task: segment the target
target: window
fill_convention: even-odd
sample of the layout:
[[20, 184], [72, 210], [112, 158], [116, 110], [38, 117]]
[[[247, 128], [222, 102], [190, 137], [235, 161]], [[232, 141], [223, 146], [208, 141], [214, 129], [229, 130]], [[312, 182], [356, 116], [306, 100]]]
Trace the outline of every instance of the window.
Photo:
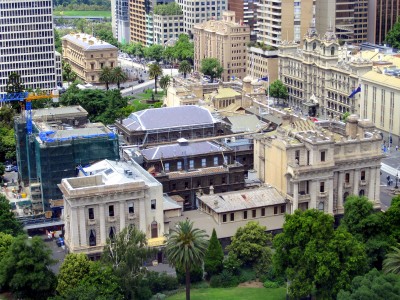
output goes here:
[[218, 158], [216, 155], [213, 160], [214, 166], [217, 166], [218, 164]]
[[247, 219], [247, 211], [243, 211], [243, 219]]
[[324, 211], [324, 202], [320, 202], [318, 206], [318, 210], [323, 211]]
[[362, 189], [359, 191], [359, 195], [360, 197], [365, 195], [365, 191], [366, 190]]
[[295, 153], [295, 162], [298, 164], [300, 160], [300, 150], [296, 150]]
[[201, 165], [202, 167], [206, 167], [206, 160], [204, 157], [201, 161]]
[[176, 190], [176, 183], [173, 183], [172, 185], [172, 189], [173, 191]]
[[280, 208], [280, 213], [282, 214], [286, 212], [286, 205], [281, 205]]
[[189, 187], [189, 183], [187, 182], [185, 182], [185, 189], [188, 189]]
[[109, 234], [109, 239], [113, 240], [115, 237], [115, 227], [110, 227]]
[[134, 214], [134, 203], [129, 203], [128, 206], [128, 213], [130, 214]]
[[234, 213], [230, 213], [230, 221], [234, 221]]
[[151, 209], [154, 210], [156, 209], [156, 199], [152, 199], [151, 202]]
[[350, 181], [350, 173], [346, 173], [345, 176], [345, 183], [349, 183]]
[[265, 208], [261, 208], [261, 216], [265, 216]]
[[276, 206], [274, 206], [274, 215], [277, 215], [278, 213], [278, 207]]
[[157, 238], [158, 236], [158, 223], [155, 221], [154, 220], [151, 224], [151, 238]]
[[225, 214], [222, 215], [223, 219], [222, 217], [223, 220], [221, 221], [225, 223], [226, 221], [227, 223], [227, 215]]
[[189, 163], [189, 167], [190, 169], [194, 169], [194, 160], [190, 160]]
[[164, 166], [166, 172], [167, 170], [167, 173], [170, 169], [170, 164], [169, 163], [165, 163]]
[[362, 170], [361, 173], [361, 180], [364, 181], [365, 179], [365, 170]]
[[94, 208], [89, 208], [88, 211], [90, 221], [91, 220], [95, 219], [94, 218]]
[[252, 210], [252, 217], [255, 218], [256, 218], [256, 210], [254, 210], [256, 209]]
[[178, 170], [182, 170], [182, 163], [183, 162], [179, 161], [177, 163], [177, 168]]
[[90, 229], [89, 238], [89, 246], [96, 246], [96, 233], [94, 229], [92, 229], [91, 231]]
[[114, 217], [114, 205], [110, 205], [109, 208], [109, 215], [110, 217]]
[[320, 182], [320, 191], [321, 193], [325, 192], [325, 183], [324, 182]]
[[326, 152], [325, 151], [321, 151], [320, 154], [321, 158], [321, 162], [325, 162], [326, 156]]
[[104, 63], [100, 63], [100, 68], [103, 68], [104, 67]]

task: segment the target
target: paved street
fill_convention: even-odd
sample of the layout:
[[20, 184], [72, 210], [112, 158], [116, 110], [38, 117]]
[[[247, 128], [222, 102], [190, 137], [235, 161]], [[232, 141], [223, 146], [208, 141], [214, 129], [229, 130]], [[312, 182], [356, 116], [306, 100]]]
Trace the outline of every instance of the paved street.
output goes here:
[[[393, 146], [391, 150], [386, 153], [387, 157], [382, 160], [381, 175], [381, 194], [380, 194], [382, 209], [385, 210], [390, 206], [391, 200], [394, 196], [393, 191], [396, 184], [396, 177], [397, 173], [400, 177], [400, 151], [396, 151]], [[393, 180], [393, 185], [387, 187], [387, 178], [388, 174]], [[400, 187], [400, 180], [399, 185]]]

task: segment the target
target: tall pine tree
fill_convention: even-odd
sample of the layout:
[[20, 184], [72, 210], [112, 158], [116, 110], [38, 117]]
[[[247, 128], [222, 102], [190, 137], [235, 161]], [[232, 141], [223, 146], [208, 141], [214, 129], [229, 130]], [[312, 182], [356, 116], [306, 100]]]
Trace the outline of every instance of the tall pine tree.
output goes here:
[[213, 275], [219, 274], [222, 271], [223, 267], [223, 261], [224, 255], [221, 244], [220, 243], [217, 237], [217, 235], [215, 229], [213, 229], [212, 235], [210, 239], [209, 245], [205, 256], [204, 263], [204, 267], [205, 271], [207, 274], [207, 278], [209, 278]]

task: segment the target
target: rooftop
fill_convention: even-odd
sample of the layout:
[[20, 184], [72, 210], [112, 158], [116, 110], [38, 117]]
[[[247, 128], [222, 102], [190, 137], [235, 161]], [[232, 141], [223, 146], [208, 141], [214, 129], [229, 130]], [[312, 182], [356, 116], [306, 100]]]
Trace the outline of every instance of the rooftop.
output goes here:
[[88, 114], [86, 110], [80, 106], [76, 106], [56, 107], [49, 108], [39, 109], [32, 110], [32, 118], [33, 120], [46, 118], [50, 119], [54, 116], [60, 116], [69, 115], [73, 116], [82, 115], [87, 116]]
[[219, 89], [218, 89], [217, 93], [214, 98], [219, 99], [230, 98], [240, 96], [242, 95], [231, 88], [221, 88]]
[[217, 213], [221, 213], [235, 211], [251, 209], [255, 208], [275, 205], [280, 204], [286, 204], [285, 199], [275, 188], [269, 187], [262, 187], [262, 188], [251, 190], [239, 191], [210, 195], [206, 195], [199, 197], [199, 201], [200, 200], [214, 211]]
[[117, 47], [114, 46], [104, 41], [98, 39], [88, 34], [84, 33], [79, 33], [75, 34], [71, 33], [62, 37], [62, 40], [66, 40], [81, 47], [85, 50], [116, 50], [117, 52]]
[[235, 116], [230, 116], [226, 117], [227, 121], [231, 124], [231, 131], [235, 133], [238, 132], [250, 132], [258, 130], [266, 125], [266, 123], [258, 119], [258, 117], [254, 115], [237, 115]]

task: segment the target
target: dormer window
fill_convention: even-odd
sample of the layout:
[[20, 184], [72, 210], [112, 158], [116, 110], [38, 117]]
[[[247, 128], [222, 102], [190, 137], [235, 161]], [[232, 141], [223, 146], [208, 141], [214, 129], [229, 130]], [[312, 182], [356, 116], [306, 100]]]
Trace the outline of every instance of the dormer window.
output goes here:
[[314, 42], [313, 45], [313, 50], [315, 50], [317, 45], [316, 46], [316, 42]]
[[332, 56], [335, 55], [335, 47], [331, 47], [331, 54]]

